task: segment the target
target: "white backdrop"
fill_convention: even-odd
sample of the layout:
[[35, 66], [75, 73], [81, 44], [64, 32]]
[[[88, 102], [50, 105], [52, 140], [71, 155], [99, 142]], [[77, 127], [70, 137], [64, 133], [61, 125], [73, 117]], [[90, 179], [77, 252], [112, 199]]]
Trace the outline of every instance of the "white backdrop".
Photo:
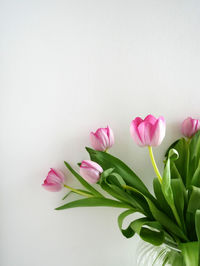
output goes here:
[[150, 113], [165, 116], [167, 123], [167, 133], [162, 145], [154, 151], [161, 170], [164, 151], [171, 142], [180, 136], [180, 122], [189, 115], [199, 119], [200, 95], [200, 2], [196, 0], [142, 0], [138, 1], [134, 0], [53, 0], [1, 0], [0, 5], [0, 88], [1, 128], [0, 133], [1, 155], [0, 204], [1, 208], [0, 231], [0, 265], [5, 266], [131, 266], [135, 265], [135, 254], [138, 238], [126, 239], [121, 235], [117, 225], [117, 217], [122, 209], [96, 208], [87, 208], [58, 211], [53, 210], [62, 203], [61, 197], [67, 192], [51, 193], [44, 190], [41, 185], [50, 167], [58, 167], [66, 173], [67, 184], [78, 187], [78, 183], [64, 167], [63, 161], [66, 160], [76, 167], [76, 163], [88, 157], [84, 147], [89, 145], [89, 131], [109, 125], [114, 129], [116, 141], [111, 153], [121, 158], [137, 172], [150, 189], [154, 175], [147, 151], [136, 146], [129, 135], [130, 121], [137, 115], [145, 116]]

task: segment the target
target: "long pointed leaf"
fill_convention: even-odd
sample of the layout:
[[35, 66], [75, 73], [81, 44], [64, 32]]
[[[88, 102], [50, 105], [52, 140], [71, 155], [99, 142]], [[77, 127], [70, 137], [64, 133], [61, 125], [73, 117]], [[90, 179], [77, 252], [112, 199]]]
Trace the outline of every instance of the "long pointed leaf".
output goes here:
[[78, 207], [93, 207], [102, 206], [109, 207], [124, 208], [131, 209], [132, 207], [132, 206], [126, 203], [121, 202], [105, 198], [95, 197], [90, 197], [92, 198], [87, 198], [70, 202], [61, 206], [55, 209], [57, 210], [61, 210]]

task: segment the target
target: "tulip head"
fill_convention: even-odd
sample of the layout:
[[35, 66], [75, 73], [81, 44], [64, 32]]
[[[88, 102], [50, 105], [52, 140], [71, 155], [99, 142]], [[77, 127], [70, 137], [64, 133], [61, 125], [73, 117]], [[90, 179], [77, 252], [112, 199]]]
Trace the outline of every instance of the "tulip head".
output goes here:
[[139, 146], [159, 146], [164, 138], [166, 129], [165, 119], [161, 116], [157, 119], [153, 116], [152, 115], [148, 115], [144, 120], [140, 117], [136, 117], [132, 122], [130, 128], [130, 132], [133, 139]]
[[103, 171], [102, 167], [98, 164], [97, 163], [90, 160], [83, 160], [80, 166], [80, 174], [87, 182], [92, 184], [97, 183], [100, 178], [100, 176]]
[[60, 191], [62, 189], [64, 181], [64, 175], [59, 169], [51, 168], [51, 170], [49, 171], [47, 176], [42, 185], [46, 190], [54, 192]]
[[199, 129], [200, 131], [200, 120], [196, 119], [191, 119], [193, 118], [189, 117], [185, 119], [182, 124], [181, 128], [182, 134], [186, 137], [190, 138], [195, 135], [195, 134]]
[[90, 133], [90, 139], [92, 147], [96, 150], [101, 151], [105, 151], [109, 148], [111, 148], [114, 143], [114, 135], [112, 129], [108, 126], [105, 128], [99, 128], [95, 133], [93, 132]]

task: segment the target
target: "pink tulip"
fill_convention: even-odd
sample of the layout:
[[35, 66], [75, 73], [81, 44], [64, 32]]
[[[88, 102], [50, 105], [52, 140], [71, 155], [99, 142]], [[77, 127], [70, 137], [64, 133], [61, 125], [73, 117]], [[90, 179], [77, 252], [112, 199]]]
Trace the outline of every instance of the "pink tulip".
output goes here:
[[64, 175], [59, 169], [51, 168], [51, 170], [49, 171], [47, 176], [42, 185], [46, 190], [54, 192], [60, 191], [62, 189], [64, 181]]
[[95, 133], [91, 132], [90, 135], [90, 139], [92, 147], [96, 150], [103, 151], [104, 151], [111, 147], [114, 143], [114, 137], [112, 129], [108, 126], [106, 127], [108, 128], [99, 128]]
[[97, 182], [100, 178], [100, 176], [103, 171], [102, 167], [98, 164], [97, 163], [90, 160], [83, 160], [80, 167], [80, 173], [81, 175], [87, 182], [92, 184], [97, 183]]
[[132, 122], [130, 128], [130, 132], [132, 137], [136, 143], [140, 146], [156, 146], [160, 145], [165, 135], [166, 127], [165, 121], [163, 117], [162, 116], [157, 119], [153, 116], [152, 115], [148, 115], [144, 120], [140, 117], [136, 117]]
[[200, 120], [196, 119], [191, 119], [193, 118], [189, 117], [185, 119], [182, 124], [182, 134], [186, 137], [191, 138], [199, 129], [200, 131]]

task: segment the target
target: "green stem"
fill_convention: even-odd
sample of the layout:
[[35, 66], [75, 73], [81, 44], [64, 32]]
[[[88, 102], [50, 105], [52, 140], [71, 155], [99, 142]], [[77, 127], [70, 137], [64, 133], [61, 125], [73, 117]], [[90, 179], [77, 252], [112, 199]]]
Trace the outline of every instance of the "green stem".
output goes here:
[[138, 191], [136, 189], [132, 187], [127, 185], [126, 185], [121, 186], [125, 189], [130, 190], [136, 192]]
[[148, 146], [150, 158], [155, 172], [157, 176], [160, 183], [162, 183], [162, 178], [159, 171], [155, 161], [153, 153], [152, 148], [151, 146]]
[[89, 194], [86, 193], [73, 188], [65, 184], [64, 183], [64, 188], [65, 186], [68, 190], [69, 189], [74, 192], [83, 196], [88, 197], [93, 197], [91, 196], [93, 195]]

